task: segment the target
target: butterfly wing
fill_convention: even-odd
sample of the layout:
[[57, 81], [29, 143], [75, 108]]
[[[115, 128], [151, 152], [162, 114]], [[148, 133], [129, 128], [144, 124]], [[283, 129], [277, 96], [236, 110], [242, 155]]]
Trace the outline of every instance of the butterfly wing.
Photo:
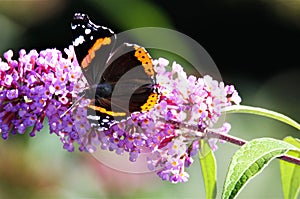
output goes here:
[[116, 36], [112, 30], [103, 26], [99, 26], [90, 21], [88, 15], [79, 13], [75, 13], [73, 18], [71, 24], [73, 39], [73, 43], [77, 59], [81, 67], [83, 73], [89, 84], [92, 85], [97, 84], [104, 70], [104, 68], [112, 50], [116, 39]]
[[91, 88], [86, 91], [85, 97], [92, 99], [88, 112], [90, 120], [98, 121], [98, 126], [108, 128], [115, 122], [127, 117], [133, 112], [138, 111], [146, 111], [153, 107], [157, 100], [157, 93], [155, 90], [155, 80], [152, 59], [145, 49], [137, 45], [124, 43], [112, 52], [116, 40], [116, 36], [113, 31], [105, 27], [97, 25], [91, 22], [89, 18], [86, 14], [76, 13], [73, 18], [71, 25], [73, 37], [73, 43], [77, 59], [81, 67], [82, 71]]
[[[107, 64], [107, 66], [100, 80], [100, 84], [109, 84], [112, 88], [112, 92], [109, 98], [111, 105], [110, 109], [114, 111], [124, 111], [128, 115], [133, 112], [138, 111], [143, 111], [142, 106], [146, 103], [148, 99], [151, 94], [155, 93], [155, 86], [154, 73], [152, 59], [145, 49], [137, 45], [124, 43], [113, 52]], [[100, 104], [104, 104], [101, 102], [107, 99], [97, 98]]]
[[135, 78], [137, 79], [149, 82], [153, 84], [154, 82], [154, 71], [153, 66], [152, 59], [148, 52], [143, 47], [133, 44], [124, 43], [117, 48], [112, 54], [107, 64], [106, 63], [105, 71], [102, 76], [100, 81], [114, 82], [118, 81], [124, 74], [133, 69], [137, 69], [141, 71], [139, 75], [143, 76]]

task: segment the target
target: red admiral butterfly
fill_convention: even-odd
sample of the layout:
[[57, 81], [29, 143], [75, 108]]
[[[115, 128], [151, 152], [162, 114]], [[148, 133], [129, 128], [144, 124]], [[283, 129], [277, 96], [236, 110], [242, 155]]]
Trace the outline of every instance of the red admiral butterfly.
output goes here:
[[155, 73], [153, 67], [152, 58], [144, 48], [135, 44], [124, 43], [116, 48], [114, 48], [117, 38], [116, 34], [111, 30], [103, 26], [99, 26], [93, 23], [86, 14], [76, 13], [73, 18], [71, 25], [73, 37], [73, 43], [77, 59], [81, 67], [83, 74], [91, 88], [86, 91], [85, 97], [92, 99], [92, 103], [89, 106], [89, 119], [94, 120], [98, 120], [99, 126], [107, 128], [116, 121], [129, 116], [131, 112], [142, 111], [148, 111], [157, 103], [158, 97], [155, 87], [156, 83], [154, 78]]

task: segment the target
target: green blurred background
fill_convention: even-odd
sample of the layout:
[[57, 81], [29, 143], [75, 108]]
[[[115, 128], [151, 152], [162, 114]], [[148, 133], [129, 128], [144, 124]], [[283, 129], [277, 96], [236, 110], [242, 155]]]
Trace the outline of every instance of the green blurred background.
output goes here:
[[[208, 52], [218, 67], [225, 82], [236, 86], [243, 100], [243, 104], [264, 107], [280, 112], [300, 121], [299, 108], [298, 102], [300, 98], [299, 88], [300, 64], [300, 0], [247, 0], [199, 1], [195, 5], [195, 1], [121, 0], [1, 0], [0, 4], [0, 54], [11, 48], [16, 52], [22, 48], [27, 50], [34, 49], [56, 48], [62, 50], [71, 44], [70, 20], [75, 12], [83, 12], [88, 14], [98, 23], [109, 27], [117, 33], [132, 28], [152, 26], [170, 28], [181, 32], [191, 37], [201, 44]], [[57, 136], [48, 134], [48, 129], [46, 129], [31, 140], [28, 135], [20, 135], [12, 137], [7, 141], [0, 141], [0, 198], [147, 198], [204, 198], [205, 194], [198, 160], [189, 168], [190, 178], [188, 183], [173, 185], [167, 182], [163, 182], [152, 173], [136, 175], [121, 173], [106, 167], [97, 161], [90, 155], [78, 152], [69, 153], [62, 149], [62, 145]], [[231, 134], [247, 140], [260, 137], [271, 137], [281, 139], [288, 135], [299, 137], [299, 132], [281, 123], [268, 119], [256, 116], [244, 115], [227, 115], [227, 119], [232, 125]], [[238, 198], [282, 198], [279, 170], [279, 163], [276, 159], [261, 175], [249, 183]], [[228, 144], [221, 144], [216, 154], [218, 166], [218, 199], [220, 194], [231, 156], [238, 147]]]

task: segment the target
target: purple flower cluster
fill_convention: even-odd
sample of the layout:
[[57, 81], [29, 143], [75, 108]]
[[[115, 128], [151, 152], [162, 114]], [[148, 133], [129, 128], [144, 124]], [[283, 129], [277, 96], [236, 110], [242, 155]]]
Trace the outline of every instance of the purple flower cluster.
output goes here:
[[[201, 79], [194, 76], [187, 76], [180, 65], [174, 62], [170, 68], [167, 60], [161, 58], [155, 61], [156, 70], [157, 74], [156, 78], [159, 83], [161, 96], [158, 104], [151, 110], [147, 113], [140, 113], [135, 119], [140, 125], [144, 125], [144, 133], [147, 137], [146, 142], [147, 147], [151, 149], [151, 154], [148, 159], [148, 165], [151, 170], [158, 170], [158, 175], [164, 180], [168, 180], [173, 183], [188, 181], [189, 174], [185, 172], [184, 168], [189, 166], [193, 161], [192, 157], [200, 150], [200, 139], [208, 139], [205, 132], [212, 131], [220, 133], [227, 133], [230, 129], [229, 123], [224, 123], [221, 128], [214, 129], [214, 126], [221, 116], [221, 111], [224, 107], [240, 103], [241, 99], [233, 86], [225, 86], [223, 82], [218, 82], [209, 76], [205, 76]], [[216, 149], [216, 139], [210, 139], [209, 143], [213, 149]], [[146, 125], [144, 122], [146, 117], [148, 121]]]
[[55, 49], [50, 49], [44, 50], [38, 53], [36, 50], [32, 50], [28, 53], [24, 50], [19, 50], [19, 56], [15, 61], [13, 58], [13, 51], [10, 50], [3, 54], [6, 61], [0, 61], [0, 133], [3, 139], [8, 139], [9, 134], [24, 134], [28, 127], [32, 127], [30, 136], [35, 136], [36, 132], [42, 130], [44, 120], [47, 116], [50, 129], [50, 133], [55, 133], [60, 136], [65, 145], [64, 147], [70, 151], [73, 151], [73, 145], [69, 145], [78, 137], [78, 131], [73, 124], [75, 116], [70, 114], [70, 112], [66, 112], [72, 103], [72, 98], [76, 98], [78, 93], [82, 90], [81, 88], [84, 83], [80, 80], [82, 75], [81, 70], [77, 62], [74, 58], [74, 51], [72, 46], [65, 51], [69, 58], [63, 58], [61, 52]]
[[94, 139], [99, 140], [102, 149], [108, 149], [117, 153], [129, 152], [131, 161], [135, 161], [140, 153], [148, 153], [148, 166], [150, 170], [155, 170], [160, 177], [173, 183], [182, 182], [187, 182], [189, 175], [184, 169], [193, 163], [193, 157], [201, 149], [200, 140], [204, 139], [208, 139], [212, 149], [216, 150], [216, 139], [210, 139], [206, 136], [206, 132], [211, 131], [222, 133], [227, 133], [230, 129], [230, 124], [225, 123], [219, 128], [213, 128], [220, 117], [222, 108], [240, 103], [241, 99], [232, 85], [226, 87], [223, 82], [218, 82], [209, 76], [205, 76], [202, 78], [197, 78], [193, 76], [188, 77], [181, 66], [175, 63], [170, 68], [167, 60], [161, 58], [154, 61], [155, 67], [157, 73], [156, 77], [158, 84], [157, 88], [160, 94], [159, 100], [156, 106], [148, 112], [140, 112], [132, 113], [130, 118], [126, 120], [113, 125], [108, 131], [100, 131]]
[[230, 125], [226, 122], [219, 128], [215, 127], [220, 118], [222, 108], [240, 103], [241, 99], [232, 85], [226, 85], [222, 82], [218, 82], [209, 76], [198, 78], [186, 75], [181, 66], [174, 62], [170, 67], [168, 61], [161, 58], [154, 61], [159, 99], [155, 107], [146, 112], [134, 112], [128, 119], [112, 124], [109, 129], [103, 129], [91, 125], [88, 119], [88, 109], [91, 99], [85, 99], [82, 93], [87, 85], [83, 79], [81, 70], [75, 58], [74, 49], [71, 47], [65, 50], [68, 57], [64, 59], [60, 51], [53, 49], [49, 49], [39, 52], [33, 50], [27, 53], [23, 49], [19, 53], [19, 58], [15, 61], [11, 50], [4, 54], [5, 61], [0, 60], [0, 133], [3, 139], [7, 139], [10, 134], [22, 134], [31, 127], [30, 136], [35, 136], [36, 132], [41, 130], [47, 116], [50, 133], [54, 133], [59, 136], [64, 148], [69, 151], [74, 151], [74, 144], [78, 143], [80, 151], [93, 152], [99, 147], [104, 150], [114, 151], [118, 154], [129, 153], [129, 158], [132, 162], [136, 161], [140, 153], [148, 153], [148, 166], [150, 170], [155, 170], [160, 177], [173, 183], [186, 182], [189, 176], [185, 169], [193, 163], [193, 157], [201, 148], [201, 140], [207, 140], [214, 151], [218, 140], [207, 137], [207, 132], [227, 133], [230, 129]]

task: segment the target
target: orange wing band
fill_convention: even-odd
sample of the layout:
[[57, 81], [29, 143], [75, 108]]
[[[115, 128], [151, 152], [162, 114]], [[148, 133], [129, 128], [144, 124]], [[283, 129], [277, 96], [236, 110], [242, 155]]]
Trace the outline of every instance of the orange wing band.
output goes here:
[[137, 57], [137, 58], [142, 64], [142, 65], [144, 68], [145, 73], [149, 76], [154, 76], [154, 71], [153, 66], [152, 59], [151, 57], [143, 47], [136, 47], [135, 50], [136, 50], [135, 53], [135, 57]]
[[95, 56], [95, 52], [99, 49], [100, 49], [102, 45], [109, 45], [111, 43], [111, 39], [108, 37], [103, 38], [97, 39], [93, 46], [89, 49], [88, 53], [82, 61], [81, 63], [81, 67], [84, 68], [88, 67], [90, 63], [91, 63]]
[[159, 95], [156, 93], [152, 93], [148, 98], [146, 103], [141, 106], [141, 111], [148, 111], [154, 107], [155, 105], [156, 103], [157, 105], [158, 97]]
[[103, 113], [107, 114], [111, 116], [126, 116], [126, 113], [124, 112], [118, 112], [108, 111], [104, 108], [92, 105], [87, 106], [92, 109], [100, 112]]

